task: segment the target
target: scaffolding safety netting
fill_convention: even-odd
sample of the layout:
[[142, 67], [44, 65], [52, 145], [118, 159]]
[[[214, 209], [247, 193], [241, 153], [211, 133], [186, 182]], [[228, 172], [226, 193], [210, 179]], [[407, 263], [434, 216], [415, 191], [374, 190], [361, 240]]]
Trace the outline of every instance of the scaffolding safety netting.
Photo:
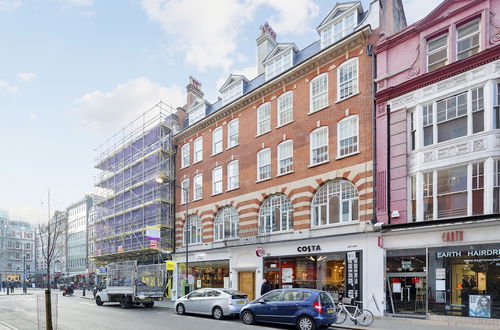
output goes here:
[[[174, 134], [178, 131], [178, 119], [174, 109], [161, 101], [125, 127], [100, 147], [95, 162], [95, 168], [100, 171], [95, 180], [96, 226], [96, 238], [95, 261], [109, 261], [111, 256], [144, 250], [145, 256], [149, 256], [152, 248], [165, 252], [171, 252], [173, 248], [174, 210], [174, 199], [175, 151], [172, 139]], [[160, 241], [151, 241], [144, 236], [148, 226], [160, 227]]]

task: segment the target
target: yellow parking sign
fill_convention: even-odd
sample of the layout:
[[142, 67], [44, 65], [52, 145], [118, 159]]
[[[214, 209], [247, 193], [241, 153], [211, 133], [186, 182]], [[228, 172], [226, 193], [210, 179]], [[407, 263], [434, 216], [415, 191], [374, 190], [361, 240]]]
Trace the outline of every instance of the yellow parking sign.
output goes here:
[[175, 262], [173, 261], [166, 261], [166, 270], [174, 270], [175, 266]]

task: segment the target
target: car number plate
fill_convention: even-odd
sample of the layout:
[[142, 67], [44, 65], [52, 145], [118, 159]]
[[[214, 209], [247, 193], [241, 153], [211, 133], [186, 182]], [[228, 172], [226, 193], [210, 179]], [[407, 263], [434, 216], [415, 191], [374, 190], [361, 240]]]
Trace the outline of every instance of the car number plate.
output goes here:
[[333, 309], [327, 309], [327, 313], [329, 314], [333, 314]]
[[237, 304], [245, 304], [245, 302], [243, 301], [237, 301]]

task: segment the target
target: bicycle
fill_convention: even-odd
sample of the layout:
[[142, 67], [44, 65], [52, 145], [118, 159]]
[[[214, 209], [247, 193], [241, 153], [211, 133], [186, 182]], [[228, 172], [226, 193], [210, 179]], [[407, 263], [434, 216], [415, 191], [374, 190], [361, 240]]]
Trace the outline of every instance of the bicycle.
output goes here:
[[[358, 305], [346, 305], [339, 301], [338, 306], [339, 310], [337, 314], [337, 319], [335, 324], [342, 324], [347, 318], [348, 315], [350, 319], [356, 325], [369, 326], [373, 323], [374, 319], [373, 313], [369, 310], [364, 308], [360, 309]], [[354, 309], [353, 313], [349, 312], [348, 308], [352, 308]], [[356, 303], [363, 303], [360, 301], [356, 301]]]

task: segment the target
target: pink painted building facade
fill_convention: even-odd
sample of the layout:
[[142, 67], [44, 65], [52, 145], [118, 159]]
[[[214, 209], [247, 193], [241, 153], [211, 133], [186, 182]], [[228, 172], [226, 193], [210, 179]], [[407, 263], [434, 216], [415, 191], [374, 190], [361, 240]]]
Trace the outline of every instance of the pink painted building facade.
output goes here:
[[390, 314], [403, 314], [420, 315], [436, 319], [460, 317], [475, 317], [474, 322], [500, 325], [500, 254], [497, 248], [500, 243], [500, 93], [500, 0], [446, 0], [434, 9], [429, 15], [395, 35], [383, 37], [376, 46], [377, 63], [375, 120], [376, 126], [375, 192], [377, 221], [382, 223], [383, 244], [386, 251], [386, 312]]

